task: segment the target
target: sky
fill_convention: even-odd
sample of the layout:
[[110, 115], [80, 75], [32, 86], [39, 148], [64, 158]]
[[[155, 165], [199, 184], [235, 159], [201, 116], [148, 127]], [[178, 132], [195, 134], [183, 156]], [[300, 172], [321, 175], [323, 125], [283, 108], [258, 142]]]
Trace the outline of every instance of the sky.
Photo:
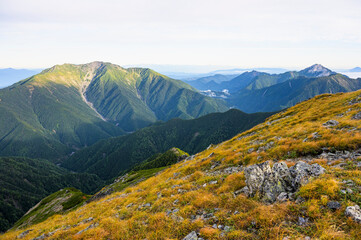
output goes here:
[[202, 65], [215, 68], [238, 67], [242, 68], [259, 67], [279, 67], [291, 69], [301, 69], [316, 63], [335, 69], [361, 66], [361, 0], [355, 0], [218, 0], [84, 0], [0, 0], [0, 68], [12, 67], [17, 68], [45, 68], [56, 64], [69, 63], [81, 64], [97, 60], [110, 62], [124, 66], [153, 64], [168, 65]]

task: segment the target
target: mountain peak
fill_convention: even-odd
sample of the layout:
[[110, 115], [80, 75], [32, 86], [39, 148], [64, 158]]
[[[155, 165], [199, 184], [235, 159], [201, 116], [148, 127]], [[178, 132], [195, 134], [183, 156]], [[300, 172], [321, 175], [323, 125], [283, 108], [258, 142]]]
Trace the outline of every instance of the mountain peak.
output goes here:
[[309, 77], [321, 77], [328, 76], [332, 74], [334, 74], [334, 72], [329, 69], [325, 67], [320, 64], [315, 64], [305, 69], [300, 71], [299, 73], [304, 76]]

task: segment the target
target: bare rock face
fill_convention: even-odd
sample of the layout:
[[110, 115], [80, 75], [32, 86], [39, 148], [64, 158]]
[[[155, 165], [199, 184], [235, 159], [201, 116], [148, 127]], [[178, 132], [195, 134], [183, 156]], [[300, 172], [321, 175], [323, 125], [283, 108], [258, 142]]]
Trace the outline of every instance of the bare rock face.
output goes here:
[[276, 201], [284, 201], [293, 197], [293, 195], [299, 188], [301, 186], [307, 183], [311, 177], [316, 177], [324, 173], [325, 169], [317, 163], [310, 165], [304, 162], [300, 161], [290, 168], [283, 162], [275, 163], [271, 169], [270, 165], [268, 161], [263, 163], [249, 166], [244, 170], [247, 185], [244, 190], [239, 191], [253, 197], [257, 192], [262, 200], [269, 203], [272, 203]]
[[348, 217], [351, 217], [355, 222], [360, 223], [361, 223], [361, 210], [359, 206], [357, 205], [353, 206], [348, 206], [345, 211], [345, 215]]

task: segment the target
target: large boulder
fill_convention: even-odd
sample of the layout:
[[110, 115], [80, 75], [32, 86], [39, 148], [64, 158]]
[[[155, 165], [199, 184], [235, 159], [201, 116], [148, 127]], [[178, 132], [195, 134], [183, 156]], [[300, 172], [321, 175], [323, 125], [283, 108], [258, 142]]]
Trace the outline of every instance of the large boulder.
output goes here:
[[302, 161], [297, 162], [293, 167], [288, 168], [285, 162], [279, 162], [274, 164], [272, 168], [270, 166], [269, 161], [249, 166], [244, 171], [247, 186], [245, 187], [247, 191], [240, 190], [249, 196], [254, 196], [258, 193], [261, 199], [266, 202], [272, 203], [276, 201], [283, 201], [286, 199], [299, 189], [299, 187], [307, 183], [311, 177], [316, 177], [324, 173], [325, 169], [317, 163], [310, 165]]

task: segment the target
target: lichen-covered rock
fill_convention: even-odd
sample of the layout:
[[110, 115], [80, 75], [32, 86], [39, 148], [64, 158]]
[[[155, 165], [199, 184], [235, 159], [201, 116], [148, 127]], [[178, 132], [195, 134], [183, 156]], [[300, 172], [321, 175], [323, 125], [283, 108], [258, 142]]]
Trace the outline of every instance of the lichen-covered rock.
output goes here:
[[348, 206], [345, 211], [345, 215], [348, 217], [351, 217], [355, 222], [360, 223], [361, 223], [361, 210], [359, 206], [357, 205], [353, 206]]
[[248, 196], [254, 196], [257, 192], [262, 200], [266, 202], [272, 203], [276, 201], [285, 201], [304, 184], [308, 183], [310, 177], [316, 177], [324, 173], [325, 169], [318, 164], [310, 165], [304, 162], [300, 161], [290, 168], [287, 167], [286, 163], [282, 162], [275, 163], [271, 169], [270, 165], [268, 161], [263, 163], [249, 166], [244, 170], [244, 175], [245, 173], [247, 187], [235, 192], [235, 195], [242, 193], [244, 193]]

